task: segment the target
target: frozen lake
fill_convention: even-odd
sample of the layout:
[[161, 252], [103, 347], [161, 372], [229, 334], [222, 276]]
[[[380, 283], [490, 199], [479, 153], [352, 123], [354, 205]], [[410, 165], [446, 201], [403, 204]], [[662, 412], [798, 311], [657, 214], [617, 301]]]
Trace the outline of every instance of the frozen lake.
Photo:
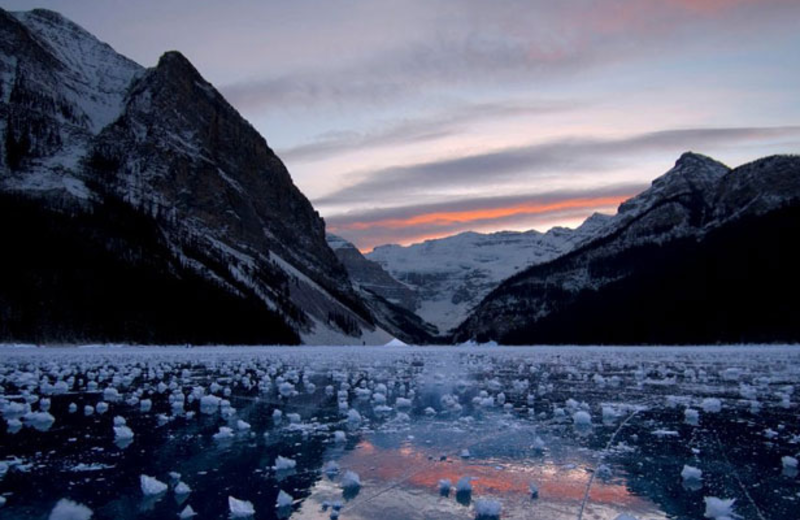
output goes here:
[[106, 348], [27, 349], [0, 347], [0, 503], [0, 519], [24, 519], [98, 519], [171, 519], [196, 513], [196, 519], [244, 518], [343, 519], [469, 519], [476, 518], [613, 520], [622, 514], [641, 519], [731, 518], [789, 520], [800, 518], [800, 483], [795, 466], [800, 455], [800, 416], [795, 391], [800, 381], [800, 346], [664, 348], [540, 347], [520, 348], [412, 347]]

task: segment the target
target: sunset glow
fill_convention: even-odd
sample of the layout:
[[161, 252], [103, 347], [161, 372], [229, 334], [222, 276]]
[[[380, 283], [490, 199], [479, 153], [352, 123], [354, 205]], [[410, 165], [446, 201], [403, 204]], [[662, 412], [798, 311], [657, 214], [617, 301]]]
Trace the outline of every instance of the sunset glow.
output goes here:
[[536, 215], [551, 212], [579, 208], [583, 209], [603, 207], [619, 204], [628, 198], [628, 196], [612, 197], [578, 199], [550, 204], [524, 204], [503, 208], [482, 209], [469, 211], [422, 214], [405, 219], [392, 219], [370, 222], [358, 222], [340, 227], [332, 227], [331, 231], [338, 232], [350, 230], [368, 229], [374, 227], [380, 227], [388, 229], [394, 229], [425, 224], [440, 226], [456, 223], [473, 222], [481, 222], [504, 217], [520, 215]]

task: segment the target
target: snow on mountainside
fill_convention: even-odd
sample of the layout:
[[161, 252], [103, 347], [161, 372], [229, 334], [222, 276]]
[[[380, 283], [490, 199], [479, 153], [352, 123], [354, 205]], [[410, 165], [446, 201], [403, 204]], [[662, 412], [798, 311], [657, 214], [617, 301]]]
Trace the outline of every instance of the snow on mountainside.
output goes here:
[[519, 232], [503, 232], [488, 234], [468, 232], [441, 239], [430, 240], [409, 246], [389, 245], [378, 247], [366, 255], [368, 259], [378, 263], [395, 278], [415, 291], [418, 296], [417, 314], [439, 328], [440, 333], [445, 333], [459, 324], [480, 301], [503, 280], [527, 267], [556, 258], [599, 233], [611, 221], [608, 215], [595, 214], [576, 229], [554, 228], [545, 233], [535, 231]]
[[107, 44], [100, 41], [81, 27], [55, 12], [39, 9], [31, 11], [11, 13], [34, 33], [49, 52], [65, 65], [61, 92], [69, 97], [70, 101], [80, 107], [87, 120], [89, 130], [96, 133], [117, 118], [122, 110], [125, 93], [134, 77], [144, 70], [142, 66], [117, 53]]
[[[172, 258], [207, 281], [245, 299], [256, 298], [266, 308], [278, 313], [308, 342], [336, 339], [340, 343], [384, 343], [390, 336], [376, 327], [372, 316], [352, 288], [346, 272], [325, 241], [324, 222], [293, 182], [285, 167], [254, 128], [177, 52], [166, 52], [155, 67], [145, 69], [121, 55], [60, 14], [40, 9], [24, 13], [9, 13], [0, 9], [0, 192], [39, 199], [43, 207], [76, 216], [83, 212], [104, 213], [104, 206], [119, 201], [149, 218]], [[97, 234], [110, 238], [125, 227], [110, 227]], [[135, 237], [120, 237], [122, 242], [136, 245]], [[156, 268], [176, 272], [164, 264]]]

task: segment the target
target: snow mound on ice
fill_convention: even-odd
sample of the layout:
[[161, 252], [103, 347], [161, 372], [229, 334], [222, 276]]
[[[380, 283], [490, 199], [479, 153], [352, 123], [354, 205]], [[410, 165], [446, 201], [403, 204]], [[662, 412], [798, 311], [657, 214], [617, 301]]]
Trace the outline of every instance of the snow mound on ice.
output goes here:
[[60, 499], [50, 514], [49, 520], [88, 520], [93, 516], [93, 512], [87, 507], [67, 499]]

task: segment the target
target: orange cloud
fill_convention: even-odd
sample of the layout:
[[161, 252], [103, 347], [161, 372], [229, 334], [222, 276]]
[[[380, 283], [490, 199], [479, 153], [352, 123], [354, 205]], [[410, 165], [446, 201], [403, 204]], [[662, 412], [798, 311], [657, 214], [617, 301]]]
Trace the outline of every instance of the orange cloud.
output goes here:
[[489, 208], [464, 211], [457, 211], [425, 213], [406, 218], [398, 218], [361, 222], [354, 222], [331, 227], [334, 232], [345, 230], [365, 230], [374, 228], [397, 229], [418, 226], [446, 226], [474, 222], [480, 222], [514, 216], [535, 215], [566, 210], [585, 209], [618, 205], [633, 195], [629, 194], [590, 198], [580, 198], [548, 203], [528, 203], [499, 208]]

